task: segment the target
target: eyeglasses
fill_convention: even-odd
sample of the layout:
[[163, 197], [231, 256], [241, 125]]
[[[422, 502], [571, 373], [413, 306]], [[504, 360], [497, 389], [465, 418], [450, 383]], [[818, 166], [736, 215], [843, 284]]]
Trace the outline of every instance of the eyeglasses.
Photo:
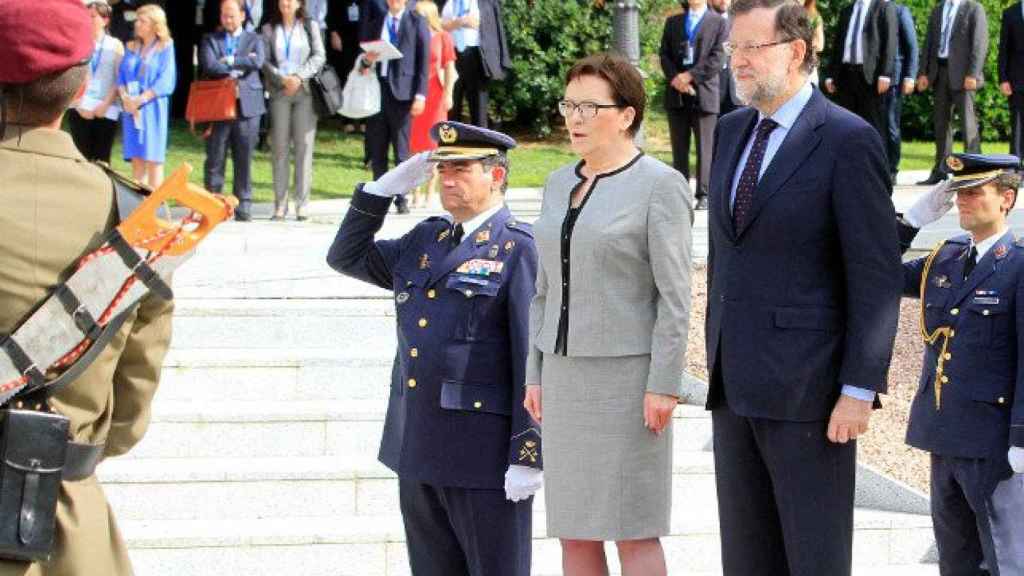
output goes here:
[[739, 53], [747, 53], [778, 45], [790, 43], [796, 39], [791, 38], [787, 39], [779, 40], [757, 44], [752, 44], [738, 45], [732, 42], [727, 41], [722, 43], [723, 49], [726, 55], [729, 56]]
[[579, 112], [582, 119], [590, 119], [595, 118], [599, 110], [609, 108], [622, 108], [623, 106], [619, 104], [602, 104], [586, 101], [578, 103], [567, 100], [563, 100], [558, 103], [558, 110], [561, 116], [568, 118], [575, 112]]

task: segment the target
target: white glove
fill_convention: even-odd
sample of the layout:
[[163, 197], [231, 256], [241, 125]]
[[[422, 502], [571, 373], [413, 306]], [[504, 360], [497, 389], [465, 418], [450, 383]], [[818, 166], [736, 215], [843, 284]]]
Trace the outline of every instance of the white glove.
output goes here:
[[951, 180], [945, 180], [936, 185], [930, 190], [919, 197], [904, 215], [904, 219], [912, 226], [919, 229], [939, 219], [953, 207], [955, 191], [949, 191]]
[[540, 489], [543, 484], [543, 471], [539, 469], [518, 465], [510, 465], [505, 476], [505, 488], [506, 498], [513, 502], [517, 502], [527, 499]]
[[1015, 446], [1010, 448], [1008, 454], [1008, 459], [1011, 467], [1016, 474], [1024, 474], [1024, 448]]
[[387, 172], [375, 181], [364, 184], [363, 191], [376, 196], [385, 197], [390, 197], [407, 194], [415, 188], [428, 181], [432, 176], [434, 165], [428, 161], [430, 156], [431, 152], [425, 151], [412, 156]]

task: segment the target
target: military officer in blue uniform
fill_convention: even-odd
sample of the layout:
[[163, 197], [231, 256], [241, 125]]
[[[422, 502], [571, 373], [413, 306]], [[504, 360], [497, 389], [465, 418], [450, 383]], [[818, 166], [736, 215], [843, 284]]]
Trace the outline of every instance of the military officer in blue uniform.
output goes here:
[[[430, 131], [439, 148], [413, 156], [375, 181], [358, 186], [326, 260], [338, 271], [394, 292], [397, 320], [398, 349], [392, 373], [391, 392], [378, 459], [396, 472], [413, 576], [528, 576], [530, 572], [532, 494], [541, 487], [542, 463], [540, 429], [523, 408], [528, 332], [528, 310], [535, 291], [537, 256], [530, 226], [517, 220], [503, 203], [508, 173], [507, 152], [516, 142], [502, 133], [454, 122], [443, 122]], [[375, 240], [394, 197], [405, 194], [429, 178], [435, 165], [440, 175], [442, 204], [448, 215], [426, 219], [397, 240]]]
[[1007, 224], [1007, 215], [1014, 205], [1021, 181], [1019, 157], [1006, 155], [954, 154], [946, 162], [954, 176], [921, 197], [899, 222], [901, 241], [906, 250], [919, 228], [941, 217], [956, 200], [961, 227], [969, 233], [944, 241], [926, 257], [904, 263], [904, 294], [922, 299], [920, 325], [926, 345], [918, 392], [913, 400], [906, 443], [931, 453], [931, 508], [939, 556], [940, 573], [944, 576], [1016, 576], [1024, 574], [1024, 363], [1024, 240], [1017, 240]]

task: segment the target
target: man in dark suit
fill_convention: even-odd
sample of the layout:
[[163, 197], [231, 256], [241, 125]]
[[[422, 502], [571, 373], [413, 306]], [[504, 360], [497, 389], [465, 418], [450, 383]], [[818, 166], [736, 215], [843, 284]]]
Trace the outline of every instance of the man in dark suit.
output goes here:
[[[373, 182], [359, 186], [326, 260], [337, 271], [394, 292], [399, 351], [396, 357], [379, 459], [396, 473], [410, 565], [414, 576], [530, 576], [532, 496], [540, 487], [542, 460], [539, 427], [524, 409], [526, 356], [529, 338], [529, 307], [535, 291], [537, 255], [530, 226], [515, 219], [504, 205], [508, 151], [516, 142], [502, 133], [453, 122], [435, 124], [431, 131], [438, 150], [417, 154]], [[442, 204], [451, 216], [428, 218], [399, 239], [375, 240], [394, 195], [404, 194], [431, 177], [432, 161], [438, 163]]]
[[454, 104], [449, 114], [451, 120], [461, 120], [463, 99], [468, 100], [471, 124], [487, 128], [489, 99], [488, 86], [489, 80], [503, 80], [511, 64], [499, 0], [451, 0], [444, 4], [441, 14], [444, 28], [451, 33], [456, 47], [456, 69], [458, 76], [453, 95]]
[[674, 167], [688, 179], [690, 174], [689, 165], [690, 135], [694, 131], [697, 145], [697, 165], [696, 210], [706, 210], [714, 132], [720, 105], [719, 82], [724, 56], [722, 44], [726, 40], [727, 28], [726, 20], [713, 10], [708, 10], [706, 0], [688, 0], [683, 12], [668, 18], [664, 27], [659, 54], [661, 66], [667, 83], [664, 101], [669, 125]]
[[817, 56], [810, 48], [815, 31], [803, 6], [790, 0], [735, 0], [730, 11], [732, 24], [728, 48], [739, 95], [752, 106], [722, 117], [717, 128], [710, 192], [706, 340], [710, 385], [708, 404], [712, 417], [724, 576], [849, 576], [851, 570], [856, 437], [866, 431], [875, 394], [884, 391], [899, 310], [900, 261], [884, 146], [877, 131], [856, 115], [830, 102], [807, 81]]
[[259, 35], [243, 29], [244, 14], [240, 0], [220, 0], [220, 19], [222, 30], [204, 35], [200, 50], [200, 62], [203, 75], [208, 78], [221, 78], [230, 77], [236, 80], [238, 89], [236, 106], [237, 116], [235, 120], [212, 123], [210, 134], [206, 141], [206, 160], [204, 166], [204, 185], [208, 190], [219, 193], [223, 189], [227, 152], [230, 145], [233, 168], [233, 192], [240, 202], [234, 214], [237, 221], [251, 220], [251, 171], [252, 155], [258, 139], [261, 118], [266, 111], [260, 71], [265, 59], [264, 45]]
[[[728, 57], [723, 57], [723, 66], [720, 73], [719, 86], [720, 99], [719, 116], [726, 114], [743, 105], [736, 94]], [[726, 26], [726, 37], [728, 37], [730, 22], [728, 18], [728, 11], [731, 1], [729, 0], [712, 0], [708, 3], [715, 11], [722, 15], [725, 20]]]
[[945, 177], [945, 161], [952, 151], [953, 133], [951, 122], [954, 108], [961, 118], [965, 151], [978, 154], [981, 150], [980, 134], [975, 111], [976, 92], [984, 85], [983, 70], [988, 48], [988, 25], [984, 8], [975, 0], [942, 0], [932, 9], [921, 59], [921, 68], [917, 81], [917, 91], [922, 92], [931, 87], [934, 91], [934, 119], [936, 150], [934, 165], [929, 177], [917, 184], [934, 185]]
[[[363, 74], [374, 68], [381, 85], [381, 111], [368, 119], [366, 139], [374, 179], [383, 175], [388, 169], [389, 146], [393, 149], [397, 165], [408, 158], [411, 117], [419, 115], [424, 109], [428, 86], [429, 70], [430, 33], [426, 21], [413, 10], [406, 8], [406, 0], [387, 0], [387, 13], [373, 15], [364, 29], [363, 41], [386, 39], [401, 52], [402, 58], [379, 62], [377, 53], [365, 53], [362, 58]], [[396, 198], [396, 208], [399, 213], [408, 213], [407, 201], [403, 195]]]
[[885, 0], [855, 0], [840, 12], [836, 39], [833, 45], [830, 76], [825, 79], [825, 88], [831, 94], [835, 94], [837, 103], [860, 116], [877, 130], [880, 136], [887, 132], [882, 107], [882, 96], [888, 92], [896, 75], [895, 60], [898, 48], [898, 20], [894, 6]]
[[1001, 92], [1008, 98], [1011, 117], [1011, 130], [1010, 153], [1019, 156], [1024, 152], [1024, 5], [1019, 2], [1005, 9], [1002, 16], [998, 57], [998, 70]]
[[901, 219], [900, 236], [905, 250], [921, 227], [938, 219], [952, 206], [955, 193], [961, 227], [969, 233], [947, 240], [927, 256], [903, 264], [904, 296], [921, 298], [921, 330], [925, 337], [923, 368], [910, 413], [906, 443], [931, 453], [931, 507], [941, 574], [1006, 576], [1024, 574], [1024, 377], [1019, 367], [1024, 348], [1024, 302], [1019, 302], [1024, 276], [1024, 245], [1009, 228], [1006, 217], [1016, 201], [1021, 180], [1019, 158], [1011, 155], [954, 154], [947, 161], [954, 176], [921, 197]]
[[918, 67], [918, 47], [913, 15], [907, 6], [889, 0], [895, 10], [898, 20], [898, 33], [899, 39], [894, 68], [896, 77], [892, 86], [883, 98], [883, 113], [887, 129], [883, 134], [887, 149], [891, 179], [894, 185], [901, 157], [901, 122], [902, 96], [913, 94]]

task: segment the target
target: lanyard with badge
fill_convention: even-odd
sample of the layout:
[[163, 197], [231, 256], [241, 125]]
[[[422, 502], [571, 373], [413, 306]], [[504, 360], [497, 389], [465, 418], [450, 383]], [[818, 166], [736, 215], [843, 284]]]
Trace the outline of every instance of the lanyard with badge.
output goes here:
[[294, 73], [295, 66], [292, 62], [290, 58], [291, 49], [294, 31], [298, 24], [297, 19], [285, 36], [284, 24], [281, 25], [280, 31], [284, 48], [284, 61], [279, 68], [282, 74], [287, 75]]
[[95, 81], [102, 59], [103, 46], [105, 42], [106, 35], [105, 32], [97, 43], [90, 60], [90, 80], [87, 93], [88, 96], [98, 98], [101, 87], [99, 82]]
[[127, 83], [127, 90], [130, 96], [136, 96], [140, 95], [142, 91], [141, 87], [143, 83], [143, 76], [147, 70], [147, 64], [158, 40], [156, 38], [150, 45], [141, 47], [133, 71], [133, 80]]
[[233, 57], [236, 51], [238, 42], [238, 38], [233, 34], [229, 32], [225, 32], [225, 38], [224, 42], [225, 52], [227, 56]]
[[695, 39], [702, 23], [706, 11], [694, 22], [691, 21], [691, 13], [687, 11], [687, 15], [684, 21], [684, 32], [686, 36], [686, 40], [683, 47], [683, 66], [692, 66], [695, 61]]

